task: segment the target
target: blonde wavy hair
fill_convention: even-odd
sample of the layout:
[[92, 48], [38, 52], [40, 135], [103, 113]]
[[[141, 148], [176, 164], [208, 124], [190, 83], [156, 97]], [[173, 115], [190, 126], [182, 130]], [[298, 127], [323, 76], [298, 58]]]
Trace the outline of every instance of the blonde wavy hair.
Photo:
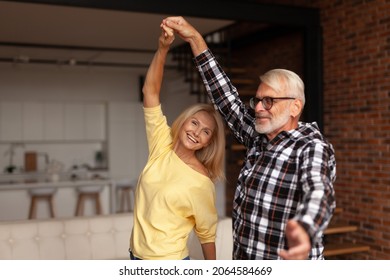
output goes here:
[[173, 141], [173, 146], [175, 146], [178, 140], [180, 131], [186, 120], [195, 114], [200, 111], [204, 111], [210, 115], [214, 120], [217, 128], [213, 130], [213, 134], [209, 144], [202, 149], [195, 152], [195, 155], [200, 162], [206, 167], [209, 172], [210, 177], [213, 181], [225, 179], [224, 165], [225, 155], [225, 132], [224, 123], [219, 113], [215, 110], [213, 106], [209, 104], [199, 103], [189, 107], [180, 114], [173, 123], [171, 127], [171, 133]]

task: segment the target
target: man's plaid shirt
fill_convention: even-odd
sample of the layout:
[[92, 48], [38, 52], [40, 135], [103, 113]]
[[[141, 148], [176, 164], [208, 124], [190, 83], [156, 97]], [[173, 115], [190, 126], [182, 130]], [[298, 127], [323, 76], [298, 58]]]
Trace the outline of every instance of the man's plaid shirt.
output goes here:
[[336, 177], [336, 164], [332, 145], [325, 140], [315, 123], [300, 123], [297, 129], [289, 131], [283, 131], [270, 141], [263, 135], [256, 132], [254, 128], [255, 121], [253, 112], [240, 99], [237, 91], [209, 49], [193, 59], [201, 75], [212, 103], [222, 114], [231, 130], [240, 143], [244, 144], [246, 148], [246, 157], [238, 179], [233, 205], [233, 230], [234, 246], [233, 259], [279, 259], [278, 250], [287, 249], [285, 234], [286, 223], [290, 219], [295, 219], [305, 228], [311, 239], [312, 247], [308, 259], [323, 259], [323, 232], [326, 228], [332, 216], [335, 206], [333, 183]]

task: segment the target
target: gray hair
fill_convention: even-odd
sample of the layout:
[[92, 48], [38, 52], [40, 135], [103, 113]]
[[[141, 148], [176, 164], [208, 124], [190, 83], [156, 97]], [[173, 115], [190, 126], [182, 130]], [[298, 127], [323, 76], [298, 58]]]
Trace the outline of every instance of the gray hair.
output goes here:
[[260, 76], [260, 81], [270, 86], [274, 90], [279, 93], [285, 93], [287, 97], [293, 97], [299, 99], [302, 103], [302, 109], [305, 103], [304, 84], [301, 78], [295, 73], [291, 71], [284, 69], [273, 69]]

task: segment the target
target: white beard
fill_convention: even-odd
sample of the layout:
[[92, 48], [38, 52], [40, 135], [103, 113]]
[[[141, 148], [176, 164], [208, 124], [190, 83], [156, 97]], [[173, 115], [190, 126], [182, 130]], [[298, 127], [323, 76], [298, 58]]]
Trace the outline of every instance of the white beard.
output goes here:
[[290, 111], [288, 110], [284, 110], [281, 114], [275, 117], [270, 118], [268, 122], [265, 124], [260, 124], [256, 123], [255, 125], [255, 129], [258, 133], [263, 134], [269, 134], [281, 128], [282, 127], [289, 121], [290, 117]]

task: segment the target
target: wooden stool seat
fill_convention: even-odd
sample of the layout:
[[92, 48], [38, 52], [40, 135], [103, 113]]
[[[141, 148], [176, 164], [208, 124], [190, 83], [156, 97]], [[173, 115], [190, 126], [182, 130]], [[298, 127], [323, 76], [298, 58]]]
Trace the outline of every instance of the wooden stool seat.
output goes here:
[[77, 189], [78, 193], [77, 205], [76, 206], [75, 216], [83, 216], [84, 214], [85, 202], [88, 198], [89, 199], [93, 200], [95, 203], [95, 214], [99, 215], [102, 214], [102, 208], [100, 198], [100, 194], [104, 187], [100, 186], [83, 186], [85, 187], [80, 187]]
[[56, 194], [56, 189], [52, 188], [41, 188], [39, 189], [29, 190], [29, 192], [31, 199], [29, 212], [28, 219], [36, 219], [37, 215], [37, 210], [38, 202], [41, 201], [46, 201], [48, 204], [50, 216], [51, 218], [55, 218], [54, 202], [53, 199], [55, 192]]

